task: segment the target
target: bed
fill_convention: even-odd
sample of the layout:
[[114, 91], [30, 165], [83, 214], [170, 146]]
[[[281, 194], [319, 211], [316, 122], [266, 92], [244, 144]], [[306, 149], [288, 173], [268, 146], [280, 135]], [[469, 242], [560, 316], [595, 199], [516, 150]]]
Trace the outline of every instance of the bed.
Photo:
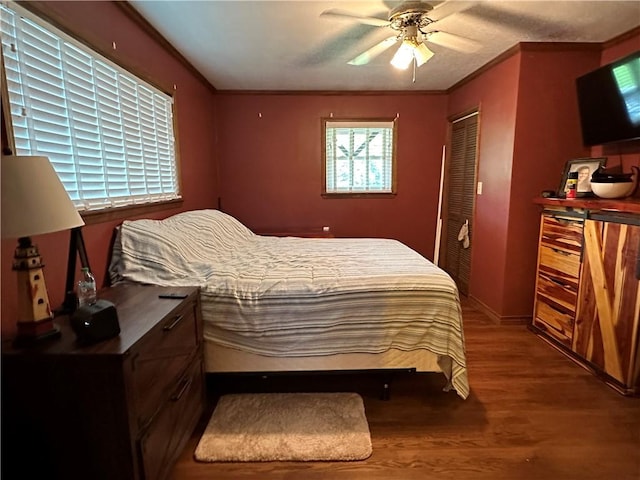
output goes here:
[[454, 389], [462, 399], [469, 395], [461, 308], [456, 285], [444, 271], [399, 241], [389, 239], [276, 237], [255, 234], [236, 219], [218, 210], [197, 210], [181, 213], [165, 219], [124, 221], [118, 229], [109, 270], [112, 283], [130, 282], [168, 286], [199, 286], [204, 324], [206, 371], [211, 372], [277, 372], [354, 370], [407, 369], [423, 372], [442, 372], [445, 376], [445, 389]]

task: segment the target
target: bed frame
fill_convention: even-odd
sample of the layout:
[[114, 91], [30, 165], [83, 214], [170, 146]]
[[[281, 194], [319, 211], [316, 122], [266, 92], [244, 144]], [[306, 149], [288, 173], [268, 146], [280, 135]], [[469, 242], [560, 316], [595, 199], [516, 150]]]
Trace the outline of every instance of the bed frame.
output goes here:
[[306, 357], [268, 357], [213, 344], [205, 340], [205, 369], [207, 373], [236, 375], [241, 374], [260, 376], [265, 378], [276, 375], [309, 374], [364, 373], [380, 373], [383, 379], [380, 397], [384, 400], [390, 399], [390, 385], [394, 373], [403, 372], [443, 372], [438, 364], [436, 355], [426, 350], [405, 351], [393, 349], [378, 354], [364, 353], [353, 353]]

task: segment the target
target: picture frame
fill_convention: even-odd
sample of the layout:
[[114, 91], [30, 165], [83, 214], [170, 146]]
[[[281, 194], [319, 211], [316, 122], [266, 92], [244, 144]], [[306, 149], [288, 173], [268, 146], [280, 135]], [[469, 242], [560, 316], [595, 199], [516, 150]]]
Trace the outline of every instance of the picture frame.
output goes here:
[[594, 196], [591, 187], [591, 176], [597, 169], [606, 165], [606, 157], [591, 157], [589, 158], [581, 158], [569, 160], [565, 164], [557, 194], [558, 197], [565, 198], [568, 190], [567, 183], [569, 173], [574, 172], [579, 172], [578, 182], [576, 192], [576, 197], [587, 197]]

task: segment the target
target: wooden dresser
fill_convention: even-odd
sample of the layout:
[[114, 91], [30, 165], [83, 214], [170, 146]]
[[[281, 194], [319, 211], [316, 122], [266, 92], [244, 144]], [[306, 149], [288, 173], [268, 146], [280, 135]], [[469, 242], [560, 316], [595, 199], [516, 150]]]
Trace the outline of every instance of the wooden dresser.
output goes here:
[[539, 240], [537, 274], [533, 321], [531, 326], [534, 331], [624, 394], [636, 394], [640, 392], [640, 202], [634, 200], [610, 201], [591, 199], [561, 200], [539, 199], [535, 201], [543, 206]]
[[[116, 304], [121, 332], [119, 336], [90, 346], [80, 347], [66, 317], [55, 318], [63, 337], [29, 349], [14, 349], [9, 341], [3, 343], [2, 362], [2, 477], [10, 478], [154, 480], [166, 478], [205, 409], [202, 326], [198, 289], [126, 285], [99, 291], [99, 297]], [[182, 294], [185, 298], [167, 299], [158, 296], [170, 292]]]

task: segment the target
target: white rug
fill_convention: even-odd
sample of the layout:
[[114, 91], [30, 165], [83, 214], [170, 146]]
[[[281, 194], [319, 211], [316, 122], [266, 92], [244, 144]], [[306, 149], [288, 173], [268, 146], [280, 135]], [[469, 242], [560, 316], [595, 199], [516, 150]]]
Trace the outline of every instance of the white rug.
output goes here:
[[357, 393], [268, 393], [264, 394], [241, 394], [225, 395], [221, 397], [195, 451], [195, 459], [204, 462], [310, 461], [350, 461], [367, 459], [372, 453], [371, 439], [362, 399]]

